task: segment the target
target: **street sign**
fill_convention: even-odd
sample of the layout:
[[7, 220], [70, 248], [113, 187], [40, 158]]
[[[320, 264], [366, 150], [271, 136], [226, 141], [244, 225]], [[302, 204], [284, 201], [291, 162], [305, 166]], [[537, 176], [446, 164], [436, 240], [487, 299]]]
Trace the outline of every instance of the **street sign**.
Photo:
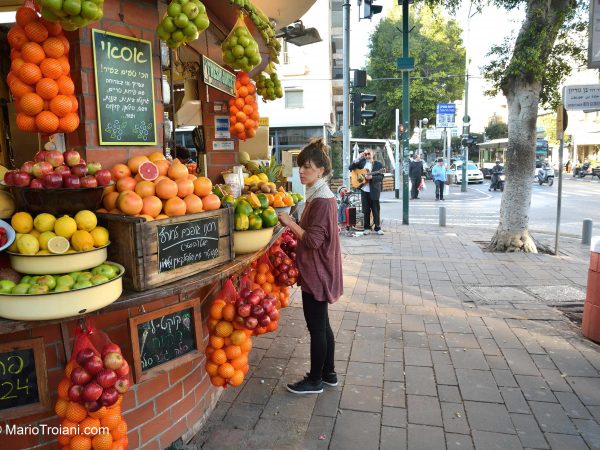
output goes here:
[[594, 84], [590, 85], [579, 85], [563, 86], [563, 102], [564, 108], [568, 111], [589, 111], [600, 110], [600, 84]]
[[429, 140], [437, 140], [442, 139], [442, 130], [440, 129], [427, 129], [426, 132], [426, 139]]
[[455, 124], [456, 105], [452, 103], [447, 104], [437, 104], [436, 109], [436, 128], [454, 128]]
[[402, 58], [397, 58], [397, 69], [400, 71], [410, 71], [414, 70], [415, 61], [413, 57], [400, 57]]
[[588, 60], [588, 68], [600, 68], [600, 4], [596, 5], [597, 1], [590, 0], [589, 23]]

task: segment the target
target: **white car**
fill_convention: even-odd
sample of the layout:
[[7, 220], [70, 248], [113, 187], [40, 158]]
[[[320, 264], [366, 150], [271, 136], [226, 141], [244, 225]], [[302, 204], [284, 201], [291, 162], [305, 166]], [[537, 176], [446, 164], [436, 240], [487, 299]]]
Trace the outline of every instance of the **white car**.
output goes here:
[[[467, 177], [468, 183], [483, 183], [484, 177], [482, 172], [475, 163], [469, 161], [467, 164]], [[462, 161], [456, 161], [450, 168], [456, 176], [455, 180], [457, 184], [462, 183]]]

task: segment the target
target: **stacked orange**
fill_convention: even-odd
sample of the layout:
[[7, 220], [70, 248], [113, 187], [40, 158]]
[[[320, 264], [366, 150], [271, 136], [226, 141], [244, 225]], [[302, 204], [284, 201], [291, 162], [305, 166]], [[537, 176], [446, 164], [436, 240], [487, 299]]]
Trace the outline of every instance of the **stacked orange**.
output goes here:
[[258, 105], [256, 102], [256, 89], [254, 84], [246, 72], [241, 71], [237, 73], [236, 88], [236, 98], [229, 101], [230, 121], [230, 130], [231, 134], [241, 140], [244, 140], [255, 137], [258, 124], [259, 115], [258, 110]]
[[205, 369], [209, 376], [213, 385], [223, 387], [241, 385], [249, 369], [248, 362], [248, 355], [252, 348], [251, 331], [245, 329], [244, 325], [234, 321], [236, 314], [235, 305], [221, 298], [216, 298], [212, 303], [210, 309], [210, 317], [208, 321], [209, 343], [205, 351], [207, 361], [205, 365]]
[[172, 163], [165, 159], [161, 152], [155, 152], [147, 156], [135, 156], [129, 159], [126, 164], [118, 163], [112, 167], [111, 172], [115, 184], [105, 190], [103, 201], [103, 207], [97, 212], [105, 212], [143, 217], [148, 221], [219, 209], [221, 205], [219, 197], [212, 193], [212, 183], [210, 179], [189, 174], [187, 166], [176, 159]]
[[78, 102], [74, 95], [75, 87], [70, 75], [70, 67], [68, 57], [70, 45], [59, 24], [50, 22], [42, 18], [31, 8], [22, 5], [16, 12], [16, 24], [10, 30], [7, 36], [10, 47], [11, 66], [7, 78], [7, 83], [16, 101], [17, 118], [16, 123], [19, 129], [26, 132], [38, 132], [50, 134], [57, 132], [69, 133], [75, 131], [79, 125]]
[[[289, 287], [282, 287], [277, 284], [274, 276], [271, 271], [269, 264], [256, 261], [248, 275], [253, 284], [253, 288], [260, 288], [264, 290], [266, 294], [270, 294], [276, 297], [276, 307], [279, 311], [282, 308], [289, 306]], [[274, 331], [278, 328], [278, 321], [273, 321], [266, 327], [256, 327], [253, 334], [258, 335]]]
[[74, 360], [67, 364], [65, 371], [65, 376], [58, 385], [58, 396], [55, 406], [55, 412], [60, 419], [60, 433], [57, 438], [62, 450], [77, 449], [114, 450], [125, 450], [128, 444], [127, 431], [127, 424], [122, 415], [121, 407], [122, 399], [122, 394], [115, 404], [109, 407], [102, 407], [96, 411], [90, 412], [80, 403], [69, 400], [68, 392], [71, 385], [70, 379], [71, 371], [78, 366]]

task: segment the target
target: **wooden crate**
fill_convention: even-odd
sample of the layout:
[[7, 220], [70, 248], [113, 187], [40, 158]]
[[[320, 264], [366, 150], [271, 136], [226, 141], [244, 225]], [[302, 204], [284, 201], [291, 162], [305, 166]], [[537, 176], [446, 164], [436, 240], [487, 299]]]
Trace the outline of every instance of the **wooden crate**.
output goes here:
[[[215, 267], [229, 261], [234, 258], [233, 242], [233, 208], [222, 208], [217, 210], [154, 221], [147, 221], [140, 217], [112, 214], [97, 214], [100, 225], [105, 226], [109, 231], [111, 244], [108, 248], [108, 260], [122, 264], [125, 268], [124, 286], [128, 289], [142, 291], [163, 285]], [[159, 230], [165, 230], [164, 226], [176, 226], [183, 229], [195, 221], [214, 218], [218, 219], [218, 256], [207, 260], [189, 263], [176, 268], [159, 270], [159, 249], [158, 234]]]

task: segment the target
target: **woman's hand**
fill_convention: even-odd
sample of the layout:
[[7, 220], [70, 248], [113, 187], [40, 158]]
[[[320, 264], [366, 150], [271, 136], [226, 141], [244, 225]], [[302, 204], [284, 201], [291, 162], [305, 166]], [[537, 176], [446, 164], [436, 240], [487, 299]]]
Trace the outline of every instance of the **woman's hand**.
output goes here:
[[285, 226], [288, 226], [294, 222], [291, 216], [288, 214], [284, 212], [282, 212], [278, 214], [278, 217], [281, 224]]

